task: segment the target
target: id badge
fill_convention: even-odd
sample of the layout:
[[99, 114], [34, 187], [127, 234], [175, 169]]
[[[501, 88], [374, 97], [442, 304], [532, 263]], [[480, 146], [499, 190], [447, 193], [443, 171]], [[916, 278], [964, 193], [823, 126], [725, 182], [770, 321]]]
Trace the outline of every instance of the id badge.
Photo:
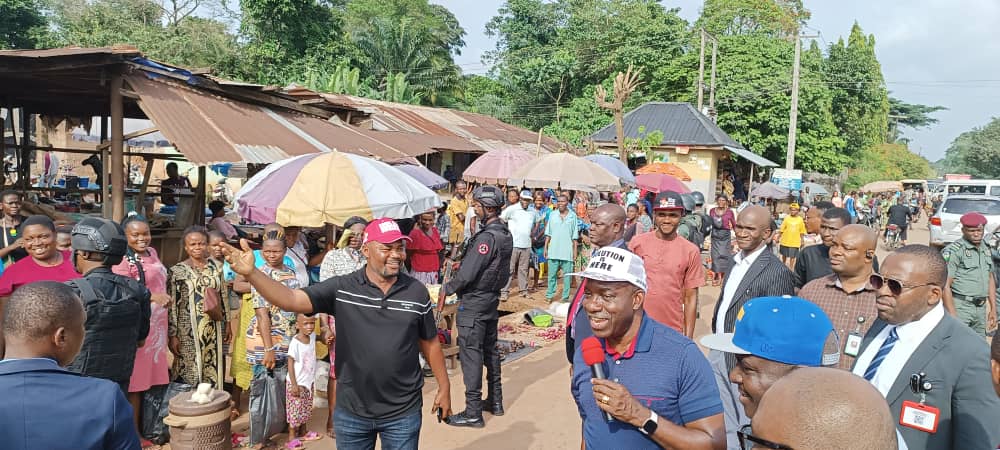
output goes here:
[[860, 354], [859, 353], [863, 338], [859, 333], [855, 332], [850, 332], [845, 341], [844, 353], [849, 356], [856, 357]]
[[903, 401], [899, 422], [901, 425], [929, 433], [935, 433], [937, 429], [939, 420], [940, 412], [938, 408], [923, 404], [911, 401]]

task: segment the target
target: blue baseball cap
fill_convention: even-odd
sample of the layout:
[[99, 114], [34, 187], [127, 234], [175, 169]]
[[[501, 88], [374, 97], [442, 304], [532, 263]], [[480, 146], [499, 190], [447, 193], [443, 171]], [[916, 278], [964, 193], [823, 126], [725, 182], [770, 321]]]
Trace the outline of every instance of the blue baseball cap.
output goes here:
[[818, 305], [799, 297], [783, 296], [779, 297], [762, 297], [748, 300], [738, 314], [734, 333], [720, 333], [704, 336], [700, 343], [708, 348], [740, 355], [752, 355], [785, 364], [818, 367], [838, 364], [840, 356], [839, 340], [831, 321]]

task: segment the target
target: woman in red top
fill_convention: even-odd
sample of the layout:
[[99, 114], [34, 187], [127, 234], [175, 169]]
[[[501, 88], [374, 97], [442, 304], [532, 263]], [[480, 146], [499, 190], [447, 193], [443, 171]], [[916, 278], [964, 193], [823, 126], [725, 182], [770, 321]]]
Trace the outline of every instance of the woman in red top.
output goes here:
[[[29, 257], [23, 258], [6, 268], [0, 278], [0, 317], [3, 313], [2, 306], [15, 290], [23, 285], [39, 281], [50, 281], [63, 282], [80, 277], [74, 266], [71, 252], [60, 252], [56, 247], [56, 231], [54, 223], [47, 216], [35, 215], [25, 219], [21, 222], [19, 233], [21, 237], [18, 242], [28, 253]], [[2, 335], [0, 335], [0, 354], [3, 354], [4, 346]]]
[[62, 252], [57, 249], [56, 242], [56, 229], [54, 223], [49, 217], [41, 215], [34, 215], [25, 219], [20, 226], [20, 243], [30, 256], [22, 259], [5, 269], [0, 279], [0, 297], [9, 297], [14, 290], [23, 285], [39, 281], [49, 281], [64, 282], [81, 276], [75, 269], [70, 252]]
[[438, 274], [440, 267], [439, 253], [443, 248], [439, 233], [434, 224], [434, 213], [424, 213], [419, 216], [418, 224], [411, 232], [409, 236], [411, 241], [407, 246], [407, 252], [411, 261], [412, 275], [425, 284], [438, 284]]

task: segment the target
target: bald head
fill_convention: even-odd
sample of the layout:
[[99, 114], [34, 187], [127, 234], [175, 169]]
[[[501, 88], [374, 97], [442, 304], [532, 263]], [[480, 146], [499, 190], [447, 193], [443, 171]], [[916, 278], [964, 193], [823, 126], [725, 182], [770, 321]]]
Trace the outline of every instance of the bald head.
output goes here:
[[842, 228], [838, 234], [846, 234], [848, 238], [861, 248], [865, 250], [875, 250], [878, 242], [878, 236], [875, 230], [866, 226], [858, 224], [852, 224]]
[[872, 273], [877, 241], [877, 234], [873, 229], [862, 225], [847, 225], [833, 236], [829, 252], [829, 260], [832, 271], [844, 280], [845, 278], [864, 277], [865, 281]]
[[769, 212], [766, 208], [759, 206], [748, 206], [737, 217], [735, 228], [735, 232], [737, 245], [745, 254], [749, 254], [767, 244], [771, 237], [773, 231], [771, 217]]
[[800, 368], [780, 379], [764, 394], [752, 423], [753, 434], [757, 437], [798, 449], [859, 450], [893, 450], [897, 448], [897, 442], [894, 421], [885, 399], [870, 383], [850, 372], [831, 368]]
[[607, 203], [599, 206], [590, 214], [591, 226], [589, 234], [592, 243], [598, 248], [610, 245], [616, 241], [623, 238], [624, 232], [624, 224], [626, 220], [626, 210], [619, 205], [611, 203]]
[[772, 220], [770, 212], [767, 208], [757, 205], [749, 206], [742, 211], [738, 216], [738, 220], [744, 220], [748, 223], [763, 227], [770, 227]]

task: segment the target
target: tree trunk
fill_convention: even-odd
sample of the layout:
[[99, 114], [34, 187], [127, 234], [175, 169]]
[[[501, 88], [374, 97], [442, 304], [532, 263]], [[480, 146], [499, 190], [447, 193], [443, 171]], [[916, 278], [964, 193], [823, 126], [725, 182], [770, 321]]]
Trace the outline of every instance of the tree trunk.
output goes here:
[[616, 131], [616, 137], [620, 160], [627, 166], [628, 164], [628, 157], [624, 140], [624, 134], [623, 113], [622, 109], [616, 109], [614, 112], [614, 116]]

